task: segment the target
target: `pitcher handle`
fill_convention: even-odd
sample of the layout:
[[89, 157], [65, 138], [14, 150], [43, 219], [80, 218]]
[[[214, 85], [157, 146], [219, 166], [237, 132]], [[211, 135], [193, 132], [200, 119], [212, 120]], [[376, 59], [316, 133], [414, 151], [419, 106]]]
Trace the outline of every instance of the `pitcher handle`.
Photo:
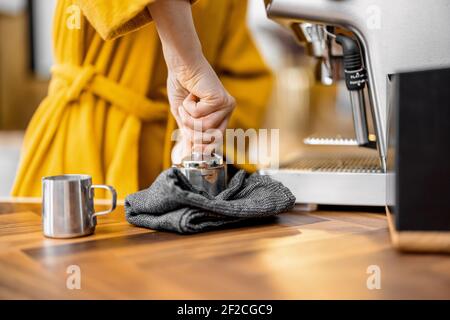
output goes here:
[[94, 212], [94, 213], [91, 218], [92, 219], [93, 219], [98, 216], [105, 215], [111, 213], [116, 208], [117, 200], [117, 195], [116, 191], [112, 186], [106, 185], [91, 185], [90, 188], [90, 192], [95, 188], [107, 190], [111, 193], [112, 197], [112, 201], [111, 206], [108, 210], [98, 212]]

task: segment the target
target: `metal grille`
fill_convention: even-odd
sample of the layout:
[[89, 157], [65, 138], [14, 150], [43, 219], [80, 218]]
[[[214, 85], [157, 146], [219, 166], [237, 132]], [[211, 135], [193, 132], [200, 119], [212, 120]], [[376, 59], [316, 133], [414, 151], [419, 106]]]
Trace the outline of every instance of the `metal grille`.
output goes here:
[[324, 157], [304, 157], [288, 165], [281, 168], [282, 169], [316, 172], [338, 172], [361, 173], [381, 173], [382, 171], [380, 167], [379, 158], [375, 156], [336, 155], [331, 155]]
[[336, 138], [315, 137], [314, 137], [308, 137], [303, 140], [304, 144], [309, 145], [339, 145], [356, 146], [359, 144], [358, 143], [355, 139], [347, 138], [336, 137]]

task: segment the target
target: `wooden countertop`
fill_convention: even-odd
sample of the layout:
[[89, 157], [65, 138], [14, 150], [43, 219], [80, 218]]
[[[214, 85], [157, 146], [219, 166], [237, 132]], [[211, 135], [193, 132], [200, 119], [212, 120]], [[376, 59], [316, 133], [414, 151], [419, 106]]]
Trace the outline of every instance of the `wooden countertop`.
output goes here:
[[[395, 251], [391, 246], [386, 218], [382, 213], [333, 211], [301, 212], [297, 209], [281, 215], [269, 223], [186, 236], [132, 227], [124, 220], [123, 207], [119, 207], [112, 215], [99, 218], [96, 234], [88, 237], [66, 240], [47, 239], [41, 234], [40, 204], [9, 202], [1, 202], [0, 207], [0, 298], [86, 298], [125, 299], [129, 298], [174, 299], [346, 299], [450, 298], [450, 256], [406, 254]], [[72, 265], [80, 266], [81, 273], [81, 289], [70, 290], [66, 288], [67, 268]], [[380, 266], [381, 274], [381, 289], [368, 290], [366, 282], [368, 277], [367, 268], [372, 265]]]

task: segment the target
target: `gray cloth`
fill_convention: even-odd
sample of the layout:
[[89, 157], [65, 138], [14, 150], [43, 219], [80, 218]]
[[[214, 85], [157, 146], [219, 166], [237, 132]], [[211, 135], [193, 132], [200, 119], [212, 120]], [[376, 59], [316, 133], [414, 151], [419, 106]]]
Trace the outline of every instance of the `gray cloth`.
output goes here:
[[249, 219], [272, 216], [292, 208], [295, 203], [295, 197], [285, 186], [269, 177], [256, 174], [248, 175], [244, 170], [238, 171], [230, 181], [226, 190], [214, 197], [193, 187], [181, 171], [175, 168], [171, 168], [161, 173], [155, 181], [149, 188], [130, 195], [126, 198], [125, 203], [126, 218], [128, 222], [137, 226], [160, 230], [174, 231], [180, 233], [194, 233], [204, 231]]

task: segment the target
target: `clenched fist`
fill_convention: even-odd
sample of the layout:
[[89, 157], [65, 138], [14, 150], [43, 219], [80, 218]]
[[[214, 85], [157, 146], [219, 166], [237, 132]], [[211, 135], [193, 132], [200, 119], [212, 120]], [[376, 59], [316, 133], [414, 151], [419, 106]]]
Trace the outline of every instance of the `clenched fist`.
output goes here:
[[[215, 144], [221, 142], [230, 117], [235, 105], [235, 101], [233, 97], [229, 95], [209, 63], [203, 58], [198, 64], [190, 66], [186, 66], [169, 71], [167, 83], [169, 100], [172, 114], [173, 114], [181, 131], [182, 136], [172, 154], [173, 162], [178, 164], [182, 157], [188, 155], [191, 151], [209, 153], [209, 151], [215, 149]], [[219, 134], [221, 139], [217, 140]]]

